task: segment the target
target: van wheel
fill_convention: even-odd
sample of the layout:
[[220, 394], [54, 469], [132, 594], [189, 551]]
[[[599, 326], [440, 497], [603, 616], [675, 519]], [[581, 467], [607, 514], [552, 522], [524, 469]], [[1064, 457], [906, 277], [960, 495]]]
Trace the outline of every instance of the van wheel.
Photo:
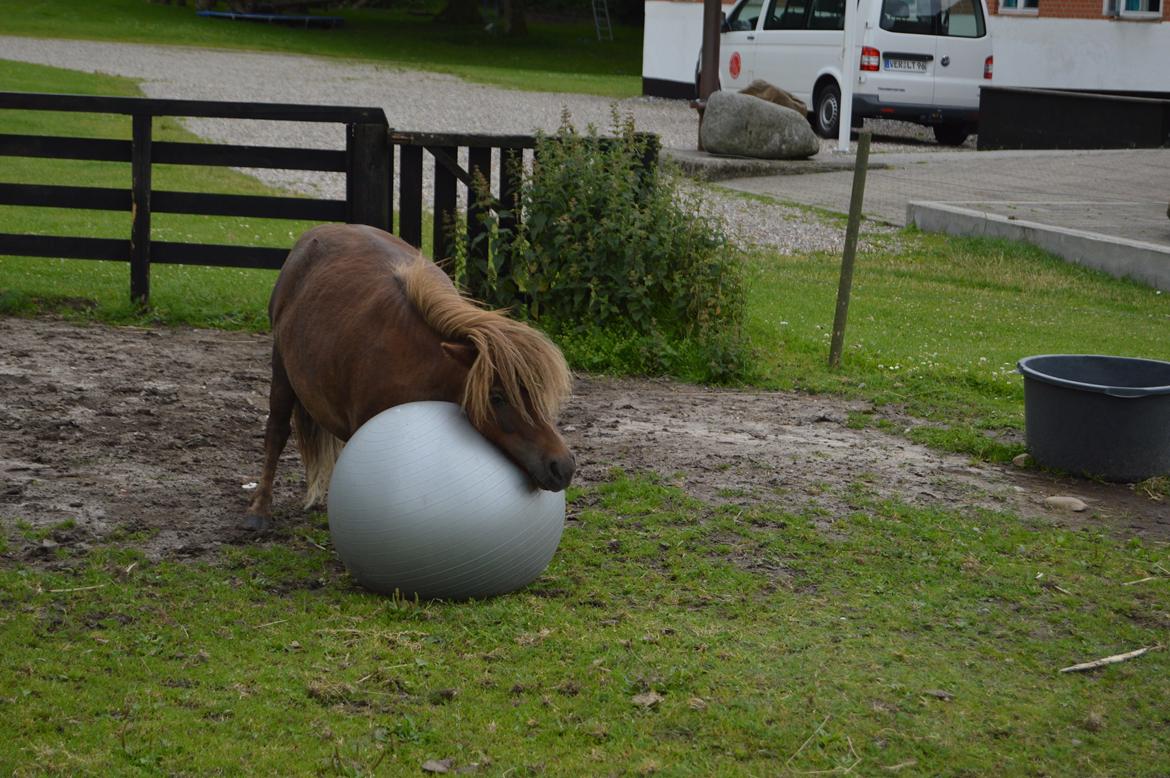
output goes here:
[[839, 87], [834, 83], [829, 83], [818, 92], [815, 101], [813, 123], [814, 130], [821, 136], [827, 138], [838, 137], [841, 111], [841, 96]]
[[933, 131], [937, 142], [942, 145], [953, 146], [959, 146], [971, 135], [971, 129], [970, 125], [963, 123], [947, 123], [933, 126]]

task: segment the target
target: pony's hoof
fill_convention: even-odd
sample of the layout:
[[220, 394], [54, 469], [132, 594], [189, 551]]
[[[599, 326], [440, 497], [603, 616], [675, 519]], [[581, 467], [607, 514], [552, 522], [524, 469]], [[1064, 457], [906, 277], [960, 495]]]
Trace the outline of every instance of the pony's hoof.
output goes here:
[[244, 529], [255, 532], [264, 532], [271, 528], [271, 522], [269, 519], [255, 515], [247, 515], [243, 523]]

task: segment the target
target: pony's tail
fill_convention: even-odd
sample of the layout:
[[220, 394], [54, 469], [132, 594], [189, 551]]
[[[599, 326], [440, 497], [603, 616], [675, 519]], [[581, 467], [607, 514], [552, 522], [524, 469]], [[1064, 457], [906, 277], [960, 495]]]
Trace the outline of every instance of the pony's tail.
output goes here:
[[343, 447], [343, 442], [320, 426], [308, 413], [298, 401], [293, 408], [293, 426], [297, 444], [306, 473], [307, 483], [305, 505], [306, 509], [323, 504], [327, 493], [334, 465]]

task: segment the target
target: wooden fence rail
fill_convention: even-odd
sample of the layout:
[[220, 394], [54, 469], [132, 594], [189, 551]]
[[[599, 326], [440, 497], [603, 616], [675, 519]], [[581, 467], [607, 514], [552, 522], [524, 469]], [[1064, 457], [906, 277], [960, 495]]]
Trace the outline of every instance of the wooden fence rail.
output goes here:
[[[449, 225], [456, 216], [460, 187], [464, 188], [469, 247], [481, 247], [480, 203], [471, 186], [476, 177], [498, 182], [491, 204], [507, 213], [502, 226], [511, 226], [517, 219], [524, 153], [537, 146], [536, 137], [405, 132], [391, 129], [381, 108], [232, 102], [0, 92], [0, 109], [120, 114], [131, 118], [131, 140], [0, 134], [0, 156], [127, 162], [131, 167], [131, 189], [34, 184], [0, 183], [0, 205], [47, 207], [130, 212], [131, 226], [129, 240], [70, 236], [0, 233], [0, 255], [129, 261], [131, 298], [143, 305], [149, 301], [151, 263], [171, 263], [279, 269], [287, 254], [287, 248], [171, 242], [151, 239], [152, 212], [361, 223], [394, 232], [395, 178], [397, 185], [398, 236], [416, 247], [422, 247], [424, 151], [434, 159], [432, 213], [434, 257], [441, 258], [451, 255]], [[346, 174], [345, 200], [249, 195], [211, 194], [155, 190], [152, 185], [153, 164], [195, 165], [304, 170]], [[334, 123], [344, 130], [345, 151], [245, 145], [162, 142], [153, 140], [153, 119], [164, 116]], [[644, 166], [656, 163], [657, 145], [650, 142]], [[467, 168], [460, 166], [461, 151], [466, 150]], [[493, 160], [498, 160], [498, 175], [492, 176]]]

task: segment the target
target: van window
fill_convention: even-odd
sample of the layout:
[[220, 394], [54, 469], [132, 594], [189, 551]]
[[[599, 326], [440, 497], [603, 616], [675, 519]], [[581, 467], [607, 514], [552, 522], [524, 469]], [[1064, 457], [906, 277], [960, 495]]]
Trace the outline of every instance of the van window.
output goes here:
[[773, 0], [765, 21], [764, 30], [804, 29], [806, 25], [806, 15], [808, 11], [809, 0]]
[[883, 0], [880, 24], [882, 29], [893, 32], [930, 35], [934, 33], [934, 17], [930, 9], [930, 0]]
[[976, 38], [984, 36], [984, 22], [980, 5], [976, 0], [943, 0], [940, 21], [940, 28], [941, 34], [952, 37]]
[[844, 30], [845, 18], [845, 0], [813, 0], [812, 13], [809, 22], [809, 28], [819, 30]]
[[749, 0], [735, 9], [728, 19], [728, 26], [731, 31], [747, 31], [754, 30], [763, 5], [763, 0]]
[[883, 30], [902, 33], [959, 37], [984, 37], [985, 25], [979, 0], [883, 0], [880, 25]]

